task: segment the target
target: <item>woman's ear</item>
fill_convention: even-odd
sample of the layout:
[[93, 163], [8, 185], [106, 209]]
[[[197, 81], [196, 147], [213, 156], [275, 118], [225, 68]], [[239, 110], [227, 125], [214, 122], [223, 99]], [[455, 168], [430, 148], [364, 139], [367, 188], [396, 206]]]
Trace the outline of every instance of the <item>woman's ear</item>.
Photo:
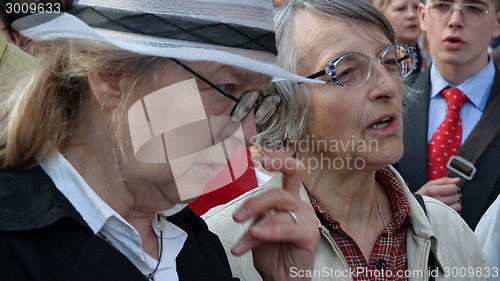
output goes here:
[[102, 107], [108, 109], [115, 109], [118, 105], [122, 97], [123, 92], [120, 86], [120, 82], [123, 76], [119, 73], [101, 72], [90, 70], [88, 72], [89, 85], [96, 99], [101, 106]]

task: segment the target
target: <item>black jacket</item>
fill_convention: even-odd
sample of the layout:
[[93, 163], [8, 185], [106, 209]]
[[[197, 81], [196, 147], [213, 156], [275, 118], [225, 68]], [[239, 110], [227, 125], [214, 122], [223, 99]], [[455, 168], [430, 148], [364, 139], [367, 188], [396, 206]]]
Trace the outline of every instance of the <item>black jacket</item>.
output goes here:
[[[93, 281], [108, 280], [112, 281], [125, 280], [146, 280], [142, 274], [127, 258], [100, 237], [96, 236], [69, 201], [62, 195], [45, 172], [38, 166], [32, 169], [21, 171], [17, 170], [13, 171], [0, 170], [0, 279], [4, 281], [45, 280], [84, 280]], [[188, 233], [188, 237], [183, 248], [176, 259], [179, 280], [238, 280], [231, 277], [231, 271], [223, 248], [217, 236], [209, 231], [203, 220], [186, 207], [183, 211], [167, 219]]]

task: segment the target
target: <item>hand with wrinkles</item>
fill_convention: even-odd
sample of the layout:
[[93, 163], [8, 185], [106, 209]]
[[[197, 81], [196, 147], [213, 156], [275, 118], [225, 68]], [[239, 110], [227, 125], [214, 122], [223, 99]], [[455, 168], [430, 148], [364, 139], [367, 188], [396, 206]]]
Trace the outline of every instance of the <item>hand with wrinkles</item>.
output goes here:
[[312, 270], [314, 266], [315, 254], [319, 239], [318, 220], [313, 210], [309, 204], [300, 199], [299, 192], [301, 184], [301, 176], [304, 168], [301, 162], [296, 159], [288, 157], [281, 153], [275, 152], [268, 152], [268, 156], [263, 161], [263, 166], [267, 169], [281, 172], [283, 176], [283, 188], [273, 188], [255, 197], [248, 199], [233, 215], [234, 220], [240, 223], [253, 218], [253, 223], [240, 240], [232, 247], [231, 252], [235, 255], [241, 255], [252, 249], [255, 266], [264, 280], [310, 280], [310, 278], [300, 279], [290, 277], [290, 268], [295, 267], [300, 270]]

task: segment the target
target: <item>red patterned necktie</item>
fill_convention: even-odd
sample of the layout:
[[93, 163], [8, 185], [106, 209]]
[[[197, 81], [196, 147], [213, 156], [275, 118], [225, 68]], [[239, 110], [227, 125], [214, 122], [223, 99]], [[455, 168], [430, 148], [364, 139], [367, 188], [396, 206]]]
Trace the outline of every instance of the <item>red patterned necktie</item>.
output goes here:
[[428, 157], [429, 161], [428, 165], [429, 179], [431, 180], [441, 178], [445, 176], [447, 170], [446, 165], [450, 157], [456, 154], [460, 147], [462, 134], [462, 124], [459, 112], [462, 106], [467, 101], [467, 97], [458, 89], [446, 89], [441, 92], [448, 104], [448, 109], [445, 120], [440, 124], [433, 136], [428, 146]]

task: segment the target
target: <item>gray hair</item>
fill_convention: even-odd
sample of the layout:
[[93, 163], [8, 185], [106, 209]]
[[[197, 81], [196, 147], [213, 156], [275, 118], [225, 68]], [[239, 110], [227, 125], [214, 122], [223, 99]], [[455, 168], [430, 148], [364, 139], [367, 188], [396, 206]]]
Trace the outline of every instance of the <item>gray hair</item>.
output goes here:
[[[286, 6], [276, 12], [274, 18], [278, 54], [276, 63], [291, 72], [297, 73], [298, 53], [294, 45], [292, 23], [295, 13], [300, 10], [307, 10], [319, 15], [341, 20], [369, 26], [374, 26], [383, 32], [386, 37], [394, 44], [395, 38], [393, 28], [381, 12], [365, 0], [291, 0]], [[259, 132], [258, 143], [268, 148], [279, 149], [281, 145], [286, 145], [299, 141], [306, 125], [307, 113], [309, 105], [308, 96], [305, 86], [289, 81], [277, 81], [268, 86], [266, 91], [279, 93], [281, 100], [281, 104], [271, 119], [263, 125], [258, 127]]]

